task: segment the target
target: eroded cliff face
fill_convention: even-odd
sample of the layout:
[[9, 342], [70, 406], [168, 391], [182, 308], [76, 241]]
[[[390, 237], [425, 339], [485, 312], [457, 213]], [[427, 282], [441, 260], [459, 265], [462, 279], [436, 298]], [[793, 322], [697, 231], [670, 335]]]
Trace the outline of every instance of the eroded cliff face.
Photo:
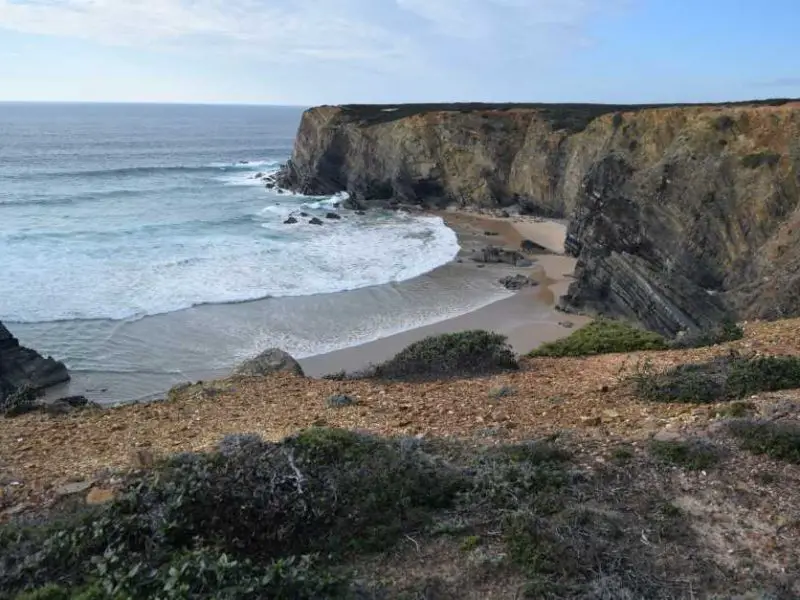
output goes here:
[[664, 333], [707, 327], [730, 313], [741, 319], [800, 315], [800, 102], [778, 101], [756, 104], [661, 107], [542, 106], [317, 107], [304, 113], [292, 158], [281, 176], [281, 184], [308, 194], [328, 194], [347, 190], [358, 203], [392, 200], [430, 205], [499, 208], [514, 206], [531, 213], [570, 219], [568, 250], [579, 258], [576, 278], [563, 302], [564, 308], [631, 318]]
[[37, 389], [42, 389], [70, 380], [69, 374], [64, 364], [51, 358], [45, 358], [33, 350], [20, 345], [18, 341], [1, 322], [0, 325], [0, 401], [17, 388], [27, 385]]

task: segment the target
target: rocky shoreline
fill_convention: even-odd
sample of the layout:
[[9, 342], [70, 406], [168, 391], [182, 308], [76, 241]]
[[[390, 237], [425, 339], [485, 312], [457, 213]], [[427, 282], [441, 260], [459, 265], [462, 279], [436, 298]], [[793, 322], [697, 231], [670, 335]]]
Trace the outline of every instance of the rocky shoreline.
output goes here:
[[329, 106], [310, 109], [303, 116], [290, 162], [276, 177], [277, 185], [305, 194], [348, 193], [350, 207], [417, 205], [429, 208], [486, 209], [568, 219], [567, 251], [578, 259], [576, 278], [562, 304], [564, 310], [620, 316], [667, 335], [711, 328], [724, 319], [778, 318], [800, 314], [799, 275], [795, 266], [800, 250], [795, 238], [795, 211], [800, 205], [800, 141], [800, 102], [789, 100], [719, 104], [668, 106], [516, 105]]

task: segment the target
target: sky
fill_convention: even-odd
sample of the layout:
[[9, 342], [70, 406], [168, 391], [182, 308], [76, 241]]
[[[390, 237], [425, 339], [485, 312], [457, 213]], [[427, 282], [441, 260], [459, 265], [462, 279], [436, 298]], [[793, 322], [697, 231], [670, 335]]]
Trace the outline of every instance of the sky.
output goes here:
[[0, 0], [0, 101], [94, 101], [240, 103], [298, 105], [451, 101], [524, 102], [700, 102], [800, 96], [800, 0], [409, 0]]

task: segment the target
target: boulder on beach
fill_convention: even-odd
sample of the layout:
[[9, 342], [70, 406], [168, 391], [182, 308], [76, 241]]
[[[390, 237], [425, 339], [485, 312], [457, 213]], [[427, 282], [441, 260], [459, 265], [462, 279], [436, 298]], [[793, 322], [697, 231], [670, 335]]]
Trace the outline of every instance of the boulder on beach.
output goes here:
[[512, 265], [516, 265], [518, 260], [524, 260], [525, 257], [517, 251], [492, 246], [488, 246], [473, 253], [471, 260], [480, 263], [503, 263]]
[[309, 224], [316, 225], [323, 225], [323, 221], [316, 217], [315, 217], [310, 220], [309, 219]]
[[298, 222], [298, 221], [295, 217], [291, 216], [290, 217], [286, 219], [283, 223], [286, 224], [294, 224]]
[[518, 275], [508, 276], [501, 279], [498, 281], [507, 289], [515, 291], [525, 288], [538, 285], [538, 283], [525, 275], [517, 274]]
[[301, 366], [291, 355], [280, 349], [276, 348], [272, 348], [265, 351], [255, 357], [240, 364], [234, 371], [234, 375], [249, 377], [259, 377], [281, 372], [290, 373], [298, 376], [303, 377], [304, 373]]
[[333, 212], [329, 212], [324, 216], [328, 219], [338, 220], [342, 218], [339, 214]]
[[303, 217], [309, 217], [309, 214], [305, 212], [300, 212], [300, 216]]

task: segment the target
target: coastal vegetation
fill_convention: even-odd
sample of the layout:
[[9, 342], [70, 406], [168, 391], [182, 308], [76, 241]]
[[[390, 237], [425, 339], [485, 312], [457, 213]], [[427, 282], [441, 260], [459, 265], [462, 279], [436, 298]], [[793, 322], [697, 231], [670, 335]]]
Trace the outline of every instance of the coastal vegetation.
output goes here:
[[387, 361], [377, 365], [373, 365], [362, 372], [350, 374], [342, 371], [325, 376], [331, 380], [345, 380], [349, 378], [371, 378], [391, 380], [421, 380], [448, 377], [463, 377], [485, 375], [505, 371], [518, 369], [519, 365], [513, 350], [508, 343], [506, 336], [482, 330], [471, 330], [462, 332], [433, 335], [411, 344]]
[[683, 364], [664, 370], [655, 369], [650, 362], [639, 363], [635, 372], [630, 378], [639, 397], [656, 402], [705, 403], [737, 400], [757, 393], [800, 388], [800, 356], [743, 356], [734, 352], [704, 362]]
[[648, 350], [663, 350], [667, 348], [667, 341], [658, 334], [638, 328], [623, 322], [600, 318], [577, 330], [567, 337], [543, 345], [531, 352], [530, 357], [550, 357], [583, 356], [611, 353], [630, 352]]
[[535, 357], [551, 357], [588, 356], [601, 354], [673, 349], [685, 349], [706, 347], [738, 340], [744, 336], [742, 328], [733, 322], [725, 321], [713, 328], [706, 330], [700, 330], [669, 340], [654, 332], [645, 330], [624, 322], [605, 318], [600, 318], [574, 332], [569, 336], [543, 345], [533, 350], [528, 356]]
[[[151, 471], [130, 477], [113, 502], [97, 509], [79, 509], [30, 526], [7, 526], [0, 531], [0, 587], [5, 597], [26, 600], [244, 598], [455, 598], [433, 578], [386, 583], [358, 568], [383, 555], [402, 563], [423, 546], [437, 545], [468, 556], [474, 577], [513, 582], [522, 598], [677, 598], [703, 573], [704, 560], [686, 561], [675, 547], [692, 543], [693, 535], [678, 511], [663, 512], [666, 500], [639, 480], [650, 464], [646, 457], [594, 474], [577, 469], [570, 452], [550, 439], [478, 449], [456, 442], [378, 437], [334, 429], [312, 428], [272, 444], [251, 435], [226, 439], [214, 453], [180, 453], [156, 465]], [[656, 462], [668, 461], [686, 469], [705, 468], [714, 462], [706, 451], [674, 445], [653, 446]], [[636, 544], [645, 530], [653, 538], [648, 547]], [[583, 501], [589, 493], [596, 499], [590, 506]]]

